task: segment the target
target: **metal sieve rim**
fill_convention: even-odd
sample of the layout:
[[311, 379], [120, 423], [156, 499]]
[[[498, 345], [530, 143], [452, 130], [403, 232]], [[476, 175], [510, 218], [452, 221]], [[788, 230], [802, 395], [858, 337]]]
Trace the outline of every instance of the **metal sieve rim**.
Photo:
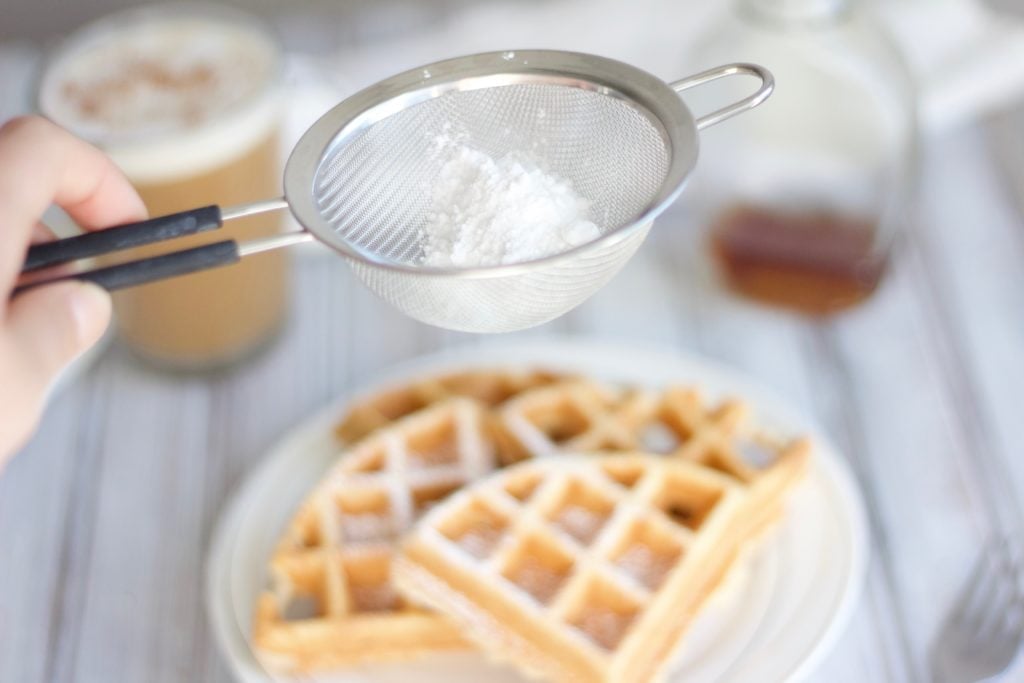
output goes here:
[[[320, 241], [349, 259], [385, 270], [425, 276], [469, 278], [502, 277], [524, 273], [536, 268], [579, 257], [589, 251], [623, 238], [657, 218], [679, 195], [697, 160], [699, 144], [695, 119], [673, 87], [649, 73], [623, 62], [591, 54], [551, 50], [517, 50], [481, 53], [436, 62], [400, 73], [358, 92], [328, 111], [304, 133], [290, 155], [284, 170], [284, 194], [295, 218]], [[584, 89], [622, 100], [648, 119], [663, 136], [670, 162], [658, 193], [635, 218], [589, 242], [549, 256], [523, 262], [466, 268], [420, 266], [372, 255], [341, 238], [323, 218], [314, 198], [314, 183], [322, 164], [331, 152], [361, 130], [394, 113], [452, 91], [476, 89], [521, 83], [544, 83]]]

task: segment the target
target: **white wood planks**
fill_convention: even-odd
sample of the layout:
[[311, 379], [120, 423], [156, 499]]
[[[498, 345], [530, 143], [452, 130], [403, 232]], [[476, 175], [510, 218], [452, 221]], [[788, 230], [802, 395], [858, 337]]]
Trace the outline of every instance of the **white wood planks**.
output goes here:
[[[1024, 466], [1016, 438], [1024, 415], [1017, 394], [1024, 381], [1024, 232], [1022, 224], [1024, 157], [994, 148], [1004, 164], [1017, 164], [1017, 174], [993, 163], [987, 139], [975, 128], [929, 142], [916, 225], [881, 291], [864, 307], [835, 321], [817, 323], [734, 300], [715, 289], [682, 206], [657, 223], [651, 240], [608, 289], [566, 317], [522, 336], [569, 332], [674, 345], [715, 357], [757, 377], [815, 414], [847, 454], [863, 484], [875, 533], [875, 553], [864, 598], [848, 631], [812, 680], [819, 683], [926, 681], [928, 644], [985, 536], [1013, 516], [1012, 505], [997, 504], [1004, 484], [1024, 497]], [[279, 435], [335, 395], [413, 355], [477, 339], [421, 326], [386, 307], [357, 283], [342, 262], [309, 253], [297, 262], [291, 321], [278, 343], [239, 372], [207, 377], [172, 378], [147, 371], [118, 348], [52, 404], [37, 435], [0, 481], [0, 681], [223, 681], [227, 676], [210, 639], [202, 602], [203, 563], [212, 527], [226, 498]]]

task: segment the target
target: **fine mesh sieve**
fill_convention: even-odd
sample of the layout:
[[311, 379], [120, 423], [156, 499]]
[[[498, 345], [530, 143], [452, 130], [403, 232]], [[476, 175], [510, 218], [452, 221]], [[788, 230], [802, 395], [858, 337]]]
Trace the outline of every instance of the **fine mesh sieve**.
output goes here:
[[[147, 222], [176, 220], [205, 211], [191, 232], [207, 229], [203, 224], [287, 206], [306, 230], [238, 245], [228, 241], [191, 271], [238, 260], [246, 255], [315, 238], [349, 258], [357, 275], [374, 292], [413, 318], [441, 327], [474, 332], [503, 332], [529, 327], [554, 319], [585, 300], [617, 273], [643, 241], [655, 217], [677, 197], [697, 159], [698, 130], [760, 104], [774, 88], [770, 74], [758, 65], [728, 65], [668, 84], [634, 67], [598, 56], [555, 51], [490, 52], [439, 62], [394, 76], [350, 97], [323, 116], [303, 135], [289, 159], [284, 174], [285, 198], [225, 210], [209, 207]], [[432, 268], [424, 265], [423, 229], [431, 207], [432, 187], [446, 159], [438, 143], [453, 139], [498, 159], [509, 152], [527, 152], [550, 172], [565, 179], [590, 203], [590, 218], [601, 234], [590, 242], [547, 257], [521, 263], [467, 268]], [[762, 82], [756, 94], [696, 121], [677, 94], [690, 87], [736, 73], [758, 76]], [[126, 286], [183, 272], [186, 267], [177, 262], [138, 274], [139, 264], [215, 247], [210, 246], [77, 275], [111, 287]], [[31, 252], [25, 270], [69, 260]], [[149, 233], [137, 224], [83, 236], [87, 239], [118, 231]], [[63, 240], [34, 248], [58, 251]]]

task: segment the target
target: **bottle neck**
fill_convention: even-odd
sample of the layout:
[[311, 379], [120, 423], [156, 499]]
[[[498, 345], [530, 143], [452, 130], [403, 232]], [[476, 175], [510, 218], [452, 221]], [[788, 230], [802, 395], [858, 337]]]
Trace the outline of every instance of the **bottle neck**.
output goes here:
[[755, 19], [783, 26], [830, 23], [846, 15], [852, 8], [856, 0], [737, 0], [738, 7], [745, 14]]

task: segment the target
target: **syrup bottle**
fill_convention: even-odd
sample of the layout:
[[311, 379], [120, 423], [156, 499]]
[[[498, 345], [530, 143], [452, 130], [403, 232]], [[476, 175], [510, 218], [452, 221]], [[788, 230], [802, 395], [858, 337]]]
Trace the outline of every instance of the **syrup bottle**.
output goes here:
[[[735, 0], [728, 13], [697, 42], [687, 59], [685, 69], [700, 70], [724, 61], [752, 61], [766, 65], [776, 76], [776, 91], [754, 116], [739, 118], [734, 126], [709, 129], [701, 134], [701, 161], [688, 194], [697, 219], [708, 227], [708, 247], [723, 282], [733, 290], [750, 298], [812, 314], [827, 314], [853, 306], [873, 293], [884, 273], [894, 239], [905, 220], [904, 213], [913, 184], [917, 132], [912, 81], [904, 61], [882, 26], [855, 0]], [[686, 98], [694, 112], [706, 112], [747, 85], [722, 82]]]

